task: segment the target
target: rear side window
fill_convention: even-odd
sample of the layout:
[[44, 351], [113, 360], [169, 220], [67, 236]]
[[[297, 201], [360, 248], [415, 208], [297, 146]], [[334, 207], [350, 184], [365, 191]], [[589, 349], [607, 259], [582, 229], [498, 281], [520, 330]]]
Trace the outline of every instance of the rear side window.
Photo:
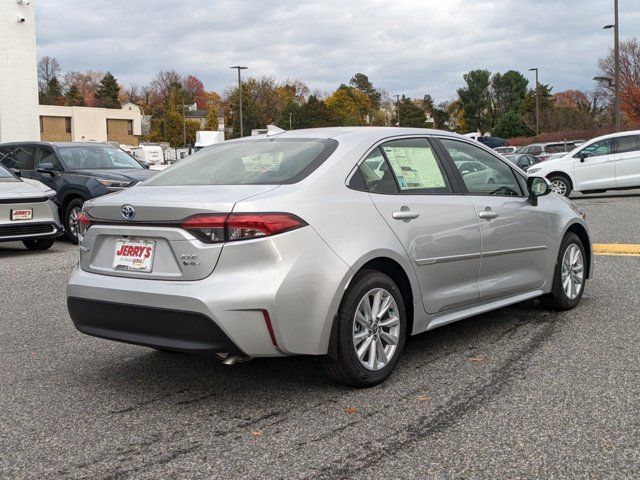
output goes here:
[[310, 174], [334, 152], [338, 145], [337, 141], [330, 139], [266, 139], [232, 142], [215, 145], [201, 150], [156, 175], [146, 182], [147, 185], [212, 185], [289, 184], [298, 182]]
[[8, 147], [3, 147], [2, 155], [0, 157], [2, 158], [1, 163], [6, 167], [21, 170], [34, 170], [34, 156], [35, 148], [30, 146], [10, 146]]
[[428, 140], [421, 138], [415, 138], [390, 141], [382, 145], [382, 149], [389, 162], [401, 191], [407, 193], [451, 193], [451, 188], [447, 178]]
[[534, 155], [539, 155], [544, 152], [542, 152], [542, 147], [540, 146], [530, 146], [532, 147], [528, 147], [525, 153], [531, 154]]
[[615, 153], [622, 153], [636, 151], [640, 151], [640, 135], [629, 135], [615, 138]]

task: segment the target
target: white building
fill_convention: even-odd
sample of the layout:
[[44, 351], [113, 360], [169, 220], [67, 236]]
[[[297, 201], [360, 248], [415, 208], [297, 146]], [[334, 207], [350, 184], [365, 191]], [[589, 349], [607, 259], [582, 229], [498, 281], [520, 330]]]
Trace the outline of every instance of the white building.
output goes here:
[[28, 140], [39, 140], [37, 66], [35, 24], [35, 0], [0, 0], [0, 143], [9, 141]]

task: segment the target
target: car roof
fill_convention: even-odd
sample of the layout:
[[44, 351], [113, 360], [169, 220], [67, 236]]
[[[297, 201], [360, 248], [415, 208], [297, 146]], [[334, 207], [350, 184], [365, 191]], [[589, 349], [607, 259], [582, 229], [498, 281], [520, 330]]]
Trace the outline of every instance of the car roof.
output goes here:
[[428, 135], [447, 136], [468, 141], [473, 141], [467, 137], [451, 132], [441, 130], [421, 128], [389, 127], [375, 127], [327, 127], [293, 130], [287, 131], [268, 137], [264, 134], [236, 139], [231, 141], [270, 138], [325, 138], [338, 140], [347, 139], [355, 137], [359, 139], [369, 139], [374, 140], [389, 137], [419, 135]]
[[95, 146], [101, 146], [105, 147], [118, 148], [106, 142], [59, 142], [37, 141], [15, 141], [11, 142], [1, 143], [0, 146], [23, 146], [27, 145], [34, 146], [61, 147], [72, 147]]

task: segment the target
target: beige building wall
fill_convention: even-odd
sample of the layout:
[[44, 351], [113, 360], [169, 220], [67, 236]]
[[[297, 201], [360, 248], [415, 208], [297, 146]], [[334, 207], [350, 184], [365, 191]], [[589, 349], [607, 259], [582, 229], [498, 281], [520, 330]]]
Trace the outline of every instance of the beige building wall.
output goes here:
[[[134, 104], [126, 104], [120, 109], [112, 109], [85, 107], [76, 107], [43, 105], [39, 105], [39, 114], [43, 121], [43, 141], [45, 136], [55, 135], [59, 128], [52, 132], [48, 131], [44, 127], [59, 125], [53, 123], [53, 118], [71, 118], [71, 141], [77, 142], [88, 141], [103, 141], [112, 140], [131, 145], [137, 145], [141, 134], [141, 109]], [[107, 135], [107, 121], [114, 129], [114, 135]], [[128, 120], [132, 121], [132, 135], [128, 134]], [[62, 137], [56, 140], [63, 141]]]

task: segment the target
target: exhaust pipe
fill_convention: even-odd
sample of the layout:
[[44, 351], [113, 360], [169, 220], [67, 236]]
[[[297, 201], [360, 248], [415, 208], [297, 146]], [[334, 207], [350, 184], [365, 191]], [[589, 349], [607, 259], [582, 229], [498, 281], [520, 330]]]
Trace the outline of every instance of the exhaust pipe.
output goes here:
[[221, 360], [224, 365], [232, 366], [238, 363], [243, 363], [252, 360], [252, 357], [241, 355], [232, 355], [228, 353], [215, 353], [216, 357]]

